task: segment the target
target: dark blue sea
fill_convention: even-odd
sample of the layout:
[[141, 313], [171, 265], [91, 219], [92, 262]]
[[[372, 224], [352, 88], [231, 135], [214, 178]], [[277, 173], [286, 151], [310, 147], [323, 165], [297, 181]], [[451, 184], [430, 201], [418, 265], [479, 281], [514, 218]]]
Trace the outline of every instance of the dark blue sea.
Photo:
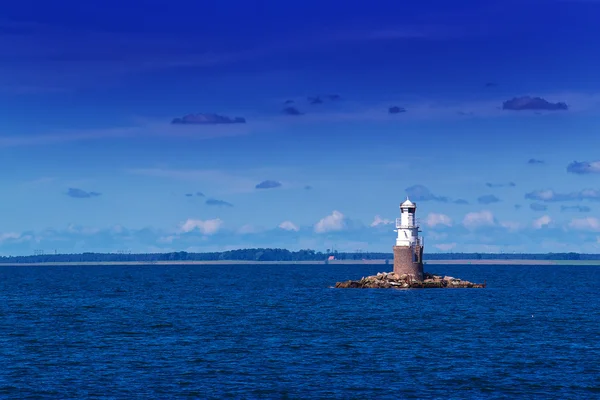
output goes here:
[[225, 398], [255, 399], [318, 398], [405, 398], [484, 399], [507, 398], [600, 399], [600, 266], [427, 266], [426, 270], [478, 282], [487, 280], [486, 289], [426, 289], [422, 290], [330, 289], [336, 281], [355, 279], [387, 269], [382, 265], [263, 265], [155, 266], [34, 266], [0, 267], [0, 399], [76, 399], [111, 398], [118, 399]]

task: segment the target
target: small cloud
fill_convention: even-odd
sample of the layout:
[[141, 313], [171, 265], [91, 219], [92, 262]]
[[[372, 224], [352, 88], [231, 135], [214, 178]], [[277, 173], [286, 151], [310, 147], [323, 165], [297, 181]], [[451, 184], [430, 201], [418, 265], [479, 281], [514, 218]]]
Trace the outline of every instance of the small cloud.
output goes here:
[[467, 205], [470, 203], [467, 200], [463, 199], [457, 199], [452, 202], [455, 204], [463, 205]]
[[247, 224], [242, 226], [237, 230], [238, 235], [239, 234], [243, 234], [241, 235], [247, 234], [251, 234], [259, 232], [259, 231], [257, 228], [250, 224]]
[[552, 219], [547, 215], [545, 215], [533, 221], [532, 225], [534, 228], [535, 229], [540, 229], [544, 227], [544, 226], [548, 226], [552, 221]]
[[417, 201], [431, 201], [448, 202], [448, 197], [434, 195], [428, 188], [422, 185], [414, 185], [405, 189], [406, 193], [412, 200]]
[[326, 216], [317, 222], [314, 227], [314, 231], [317, 233], [324, 233], [334, 231], [338, 231], [343, 230], [346, 226], [345, 216], [341, 212], [334, 210], [331, 215]]
[[233, 207], [233, 204], [230, 203], [222, 200], [214, 199], [210, 198], [212, 199], [207, 199], [205, 203], [207, 205], [214, 206], [218, 206]]
[[281, 229], [288, 231], [295, 231], [295, 232], [299, 231], [299, 227], [297, 225], [290, 221], [285, 221], [278, 225], [278, 227]]
[[293, 104], [294, 102], [294, 100], [289, 99], [285, 101], [284, 104], [285, 105]]
[[101, 193], [95, 192], [88, 192], [78, 188], [69, 188], [66, 194], [70, 197], [75, 198], [87, 198], [96, 197], [101, 195]]
[[280, 182], [272, 180], [266, 180], [261, 182], [254, 187], [257, 189], [268, 189], [280, 187], [283, 185]]
[[584, 218], [580, 218], [574, 219], [568, 224], [569, 228], [577, 230], [590, 231], [600, 231], [600, 220], [595, 217], [588, 217]]
[[386, 225], [391, 224], [394, 222], [388, 219], [383, 219], [378, 215], [377, 214], [374, 218], [373, 222], [369, 225], [372, 227], [374, 227], [380, 225]]
[[404, 107], [392, 106], [391, 108], [390, 106], [388, 110], [389, 114], [397, 114], [406, 112], [406, 110]]
[[297, 108], [293, 107], [287, 107], [283, 109], [283, 113], [289, 115], [299, 116], [300, 115], [304, 115], [304, 113], [300, 112]]
[[485, 85], [485, 87], [489, 87], [488, 88], [492, 87], [496, 87], [497, 85], [496, 83], [492, 82], [487, 82]]
[[523, 96], [521, 97], [516, 97], [510, 100], [503, 102], [502, 110], [545, 110], [549, 111], [560, 110], [567, 110], [568, 108], [567, 104], [563, 102], [552, 103], [542, 98], [538, 97]]
[[521, 208], [522, 206], [519, 204], [515, 204], [514, 206], [515, 210], [517, 210]]
[[337, 94], [331, 94], [327, 96], [330, 100], [335, 101], [341, 100], [341, 96]]
[[482, 227], [487, 227], [495, 225], [495, 219], [493, 215], [490, 211], [485, 210], [478, 212], [473, 212], [466, 214], [463, 220], [463, 224], [466, 228], [471, 229], [476, 229]]
[[452, 221], [450, 217], [444, 214], [431, 213], [426, 216], [425, 224], [430, 227], [434, 227], [438, 225], [444, 225], [449, 227], [452, 226]]
[[479, 204], [489, 205], [487, 204], [490, 204], [500, 202], [500, 199], [494, 195], [484, 195], [479, 197], [478, 198], [477, 200]]
[[431, 230], [433, 231], [428, 232], [427, 237], [432, 239], [435, 240], [444, 240], [448, 238], [448, 233], [444, 232], [439, 232], [435, 231]]
[[530, 209], [534, 211], [546, 211], [548, 207], [548, 206], [543, 204], [537, 203], [533, 203], [531, 204], [530, 205]]
[[211, 235], [217, 232], [221, 228], [223, 221], [218, 218], [215, 219], [205, 220], [188, 219], [180, 225], [180, 232], [185, 233], [191, 232], [195, 230], [199, 231], [205, 235]]
[[20, 233], [10, 232], [8, 233], [0, 233], [0, 243], [11, 240], [16, 240], [22, 237]]
[[318, 96], [314, 97], [308, 97], [307, 99], [311, 105], [318, 104], [322, 104], [323, 102], [323, 100]]
[[561, 206], [561, 211], [564, 212], [574, 211], [575, 212], [590, 212], [591, 210], [591, 208], [587, 206], [582, 206], [578, 205], [576, 206]]
[[550, 202], [573, 201], [581, 200], [600, 201], [600, 191], [593, 189], [585, 189], [577, 192], [565, 193], [557, 193], [552, 190], [548, 189], [538, 190], [525, 194], [525, 198], [527, 199], [546, 202]]
[[194, 195], [191, 193], [186, 193], [185, 196], [187, 197], [191, 197]]
[[201, 192], [196, 192], [196, 196], [201, 197], [205, 197], [205, 195]]
[[584, 175], [582, 174], [587, 174], [600, 173], [600, 161], [586, 162], [582, 162], [574, 161], [567, 166], [567, 172], [570, 173]]
[[485, 185], [490, 188], [495, 188], [510, 187], [514, 187], [517, 185], [513, 182], [503, 183], [489, 183], [489, 182], [485, 184]]
[[304, 190], [309, 190], [313, 189], [313, 187], [309, 185], [305, 185], [307, 186], [304, 186]]
[[537, 165], [546, 163], [542, 160], [532, 158], [530, 159], [529, 159], [527, 163], [531, 165]]
[[562, 198], [563, 196], [564, 195], [559, 195], [554, 192], [555, 191], [549, 190], [536, 190], [525, 194], [525, 198], [527, 199], [543, 201], [556, 201], [555, 199], [558, 197]]
[[449, 251], [455, 248], [457, 244], [455, 243], [443, 243], [441, 244], [437, 244], [433, 246], [439, 250], [445, 252]]
[[500, 223], [501, 226], [506, 229], [513, 232], [520, 230], [522, 226], [522, 224], [518, 222], [512, 221], [504, 221]]
[[180, 118], [175, 118], [172, 120], [172, 124], [227, 124], [242, 123], [246, 123], [245, 118], [239, 117], [231, 118], [226, 116], [222, 116], [217, 114], [207, 113], [200, 113], [196, 114], [188, 114]]

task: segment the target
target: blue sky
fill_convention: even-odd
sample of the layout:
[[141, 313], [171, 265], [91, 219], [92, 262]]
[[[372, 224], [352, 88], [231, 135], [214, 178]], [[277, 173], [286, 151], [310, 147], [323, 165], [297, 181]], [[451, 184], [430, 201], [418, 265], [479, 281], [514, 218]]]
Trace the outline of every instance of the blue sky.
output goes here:
[[377, 2], [368, 6], [328, 1], [282, 2], [228, 2], [158, 1], [142, 6], [132, 0], [52, 3], [25, 0], [0, 7], [0, 156], [2, 203], [0, 210], [0, 254], [29, 254], [33, 252], [219, 250], [254, 246], [348, 250], [391, 251], [395, 236], [391, 223], [399, 214], [398, 205], [408, 194], [416, 201], [428, 251], [528, 252], [569, 251], [596, 252], [600, 249], [600, 78], [596, 44], [600, 38], [600, 2], [562, 0]]

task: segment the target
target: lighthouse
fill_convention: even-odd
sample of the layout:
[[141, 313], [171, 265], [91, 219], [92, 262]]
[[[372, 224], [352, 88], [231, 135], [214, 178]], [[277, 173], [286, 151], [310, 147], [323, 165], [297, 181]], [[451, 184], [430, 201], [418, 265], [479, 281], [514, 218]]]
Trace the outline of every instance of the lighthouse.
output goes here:
[[420, 281], [423, 280], [423, 264], [422, 260], [423, 250], [423, 238], [419, 236], [419, 228], [417, 224], [415, 216], [416, 210], [416, 204], [410, 201], [408, 197], [400, 206], [400, 218], [396, 218], [396, 228], [397, 236], [395, 245], [393, 246], [394, 260], [394, 272], [401, 275], [404, 274], [410, 275], [415, 279]]

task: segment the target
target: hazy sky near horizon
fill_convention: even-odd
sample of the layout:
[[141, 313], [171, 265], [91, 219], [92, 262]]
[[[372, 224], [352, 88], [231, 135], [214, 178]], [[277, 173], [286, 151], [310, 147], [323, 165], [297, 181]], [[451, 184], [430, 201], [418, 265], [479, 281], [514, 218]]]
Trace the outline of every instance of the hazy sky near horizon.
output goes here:
[[38, 249], [48, 252], [214, 250], [247, 247], [267, 247], [391, 251], [395, 236], [392, 224], [407, 193], [416, 202], [428, 252], [451, 251], [597, 252], [600, 248], [600, 59], [596, 44], [600, 41], [600, 1], [568, 0], [374, 2], [370, 3], [254, 1], [204, 2], [173, 0], [143, 4], [129, 0], [41, 2], [24, 0], [0, 6], [0, 155], [2, 202], [0, 209], [0, 254], [29, 254]]

